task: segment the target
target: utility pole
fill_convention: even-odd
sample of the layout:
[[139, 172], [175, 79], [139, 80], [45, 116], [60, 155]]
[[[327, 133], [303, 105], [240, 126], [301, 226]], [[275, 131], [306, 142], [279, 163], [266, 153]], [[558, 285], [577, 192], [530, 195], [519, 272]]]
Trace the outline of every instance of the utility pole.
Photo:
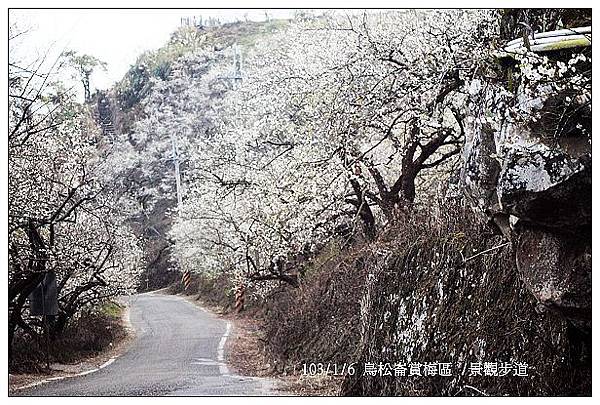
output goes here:
[[174, 168], [176, 184], [177, 200], [177, 207], [179, 208], [182, 203], [181, 181], [180, 172], [180, 164], [178, 152], [178, 148], [176, 138], [174, 135], [171, 135], [172, 151], [172, 160], [174, 164]]
[[242, 58], [240, 48], [236, 43], [233, 48], [234, 54], [233, 61], [232, 78], [234, 82], [234, 88], [238, 87], [242, 80]]
[[218, 78], [231, 81], [233, 88], [234, 89], [238, 88], [242, 81], [242, 56], [240, 48], [237, 44], [234, 44], [232, 48], [233, 63], [229, 75], [220, 77]]

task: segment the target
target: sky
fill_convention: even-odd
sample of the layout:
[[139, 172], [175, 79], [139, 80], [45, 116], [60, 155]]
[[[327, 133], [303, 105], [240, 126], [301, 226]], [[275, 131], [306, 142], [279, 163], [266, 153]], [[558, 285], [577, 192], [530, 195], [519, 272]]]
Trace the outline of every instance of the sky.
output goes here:
[[[11, 48], [18, 60], [32, 60], [48, 51], [48, 60], [54, 61], [63, 50], [68, 49], [92, 55], [107, 63], [107, 72], [96, 72], [91, 79], [91, 88], [96, 89], [107, 89], [115, 82], [121, 79], [140, 54], [147, 50], [157, 49], [168, 41], [170, 35], [180, 24], [181, 17], [190, 17], [202, 15], [205, 19], [210, 16], [219, 18], [223, 22], [230, 22], [247, 18], [256, 21], [263, 21], [265, 17], [265, 10], [213, 10], [191, 9], [169, 10], [62, 10], [58, 9], [26, 10], [12, 10], [8, 13], [10, 24], [17, 23], [20, 29], [29, 28], [29, 32], [21, 37], [19, 46]], [[291, 18], [293, 10], [268, 10], [269, 18]]]

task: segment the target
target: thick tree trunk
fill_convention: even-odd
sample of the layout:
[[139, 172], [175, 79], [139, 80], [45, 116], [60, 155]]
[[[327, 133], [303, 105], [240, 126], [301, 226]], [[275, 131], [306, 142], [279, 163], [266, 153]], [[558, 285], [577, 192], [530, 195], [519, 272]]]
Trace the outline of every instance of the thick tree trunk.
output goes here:
[[356, 179], [350, 180], [350, 181], [357, 199], [357, 200], [348, 201], [355, 206], [357, 210], [357, 213], [362, 222], [365, 235], [367, 239], [371, 241], [375, 239], [377, 234], [377, 231], [375, 219], [371, 209], [368, 203], [365, 198], [364, 194], [360, 185]]
[[9, 301], [9, 319], [8, 328], [9, 362], [12, 358], [12, 347], [15, 334], [18, 326], [23, 323], [22, 316], [23, 308], [29, 295], [44, 278], [44, 273], [37, 274], [32, 274], [25, 280], [19, 284], [21, 290], [17, 292], [13, 291], [10, 295], [15, 297]]
[[45, 275], [47, 256], [45, 249], [45, 244], [36, 227], [33, 221], [29, 220], [27, 232], [30, 245], [33, 253], [33, 257], [29, 262], [25, 275], [21, 275], [21, 278], [13, 282], [9, 287], [9, 362], [12, 358], [12, 346], [17, 327], [23, 323], [22, 314], [23, 308], [29, 295], [43, 279]]

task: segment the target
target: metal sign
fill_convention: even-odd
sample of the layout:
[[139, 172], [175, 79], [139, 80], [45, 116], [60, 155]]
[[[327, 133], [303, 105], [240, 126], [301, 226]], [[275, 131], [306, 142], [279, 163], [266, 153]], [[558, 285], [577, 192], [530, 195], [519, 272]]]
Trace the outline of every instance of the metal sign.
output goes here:
[[47, 272], [43, 280], [33, 291], [29, 296], [30, 306], [30, 315], [35, 316], [54, 315], [58, 315], [58, 298], [56, 276], [54, 272]]

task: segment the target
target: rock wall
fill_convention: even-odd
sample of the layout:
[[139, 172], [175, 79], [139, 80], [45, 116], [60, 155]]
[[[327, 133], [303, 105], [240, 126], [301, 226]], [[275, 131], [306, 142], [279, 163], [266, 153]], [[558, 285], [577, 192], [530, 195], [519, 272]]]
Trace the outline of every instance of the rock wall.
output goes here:
[[[591, 332], [591, 258], [592, 180], [591, 135], [585, 133], [585, 128], [591, 125], [591, 106], [583, 95], [544, 93], [543, 89], [530, 93], [525, 85], [521, 85], [513, 96], [514, 104], [499, 102], [496, 98], [503, 89], [493, 88], [479, 93], [481, 100], [475, 103], [477, 110], [472, 112], [467, 128], [462, 182], [466, 194], [474, 207], [488, 218], [498, 231], [512, 242], [517, 268], [526, 287], [543, 306], [559, 313], [587, 334]], [[573, 123], [562, 124], [559, 132], [550, 132], [544, 119], [570, 110], [558, 108], [562, 100], [571, 98], [583, 100], [573, 108]], [[533, 118], [522, 120], [511, 119], [510, 114], [515, 111], [526, 111]], [[472, 86], [482, 88], [481, 83]], [[576, 130], [567, 131], [570, 126]]]
[[[591, 155], [591, 50], [579, 49], [540, 55], [527, 54], [514, 60], [504, 61], [468, 84], [469, 100], [460, 184], [466, 207], [443, 206], [424, 217], [416, 215], [395, 232], [386, 246], [379, 246], [364, 262], [369, 272], [361, 312], [361, 342], [359, 346], [358, 373], [345, 378], [341, 393], [351, 395], [591, 395], [591, 208], [592, 204]], [[392, 375], [373, 377], [367, 374], [365, 364], [407, 364], [415, 362], [425, 369], [427, 362], [449, 362], [453, 368], [453, 375], [405, 376]], [[490, 366], [499, 362], [528, 364], [528, 377], [469, 374], [468, 369], [473, 362]], [[519, 36], [507, 27], [519, 27], [522, 16], [516, 16], [513, 24], [506, 24], [506, 35]]]
[[[511, 247], [502, 235], [491, 235], [488, 227], [477, 221], [468, 207], [454, 207], [445, 204], [436, 218], [416, 215], [413, 222], [405, 224], [411, 230], [396, 233], [387, 243], [365, 258], [365, 265], [368, 270], [366, 291], [362, 303], [360, 354], [356, 360], [358, 367], [356, 375], [346, 377], [341, 391], [343, 395], [428, 396], [515, 395], [588, 395], [591, 391], [591, 368], [580, 344], [579, 330], [555, 312], [543, 310], [520, 277]], [[367, 363], [393, 367], [390, 375], [365, 376]], [[452, 374], [445, 376], [429, 370], [436, 363], [448, 363]], [[526, 364], [527, 376], [515, 375], [513, 367]], [[496, 369], [507, 365], [512, 369], [507, 375], [494, 374]], [[488, 368], [488, 372], [472, 373], [472, 364]], [[396, 366], [407, 368], [405, 375], [394, 375]], [[409, 375], [409, 367], [420, 367], [420, 375]]]

